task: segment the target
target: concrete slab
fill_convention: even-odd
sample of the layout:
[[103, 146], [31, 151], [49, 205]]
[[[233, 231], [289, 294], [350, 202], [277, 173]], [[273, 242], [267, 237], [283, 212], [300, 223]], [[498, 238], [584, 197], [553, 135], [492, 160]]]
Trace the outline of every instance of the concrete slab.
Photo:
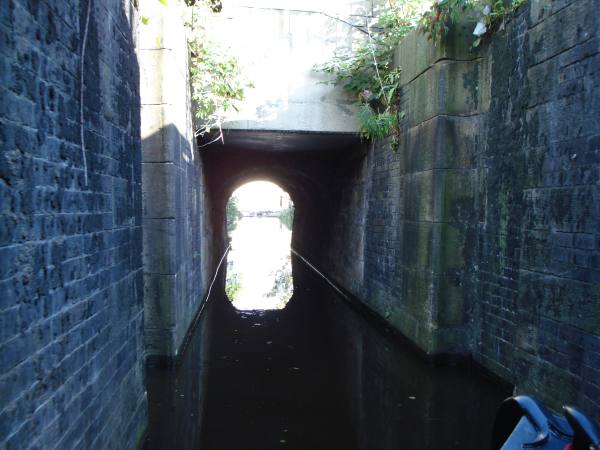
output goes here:
[[372, 2], [363, 0], [358, 1], [338, 0], [332, 3], [314, 2], [260, 2], [250, 5], [246, 2], [227, 3], [211, 25], [211, 33], [216, 39], [224, 43], [240, 61], [243, 72], [255, 86], [246, 91], [246, 99], [241, 103], [239, 111], [228, 115], [224, 126], [229, 129], [264, 130], [287, 130], [317, 132], [357, 132], [355, 101], [340, 88], [325, 83], [331, 78], [312, 69], [314, 65], [329, 60], [337, 48], [350, 46], [358, 40], [365, 39], [366, 35], [349, 24], [365, 25], [372, 12]]

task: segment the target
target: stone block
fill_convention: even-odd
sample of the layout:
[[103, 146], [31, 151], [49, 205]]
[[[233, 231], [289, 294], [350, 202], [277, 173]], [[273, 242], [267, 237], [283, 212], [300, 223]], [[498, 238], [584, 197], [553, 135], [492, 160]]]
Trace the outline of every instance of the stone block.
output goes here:
[[475, 21], [466, 21], [450, 28], [447, 37], [442, 44], [433, 43], [419, 30], [414, 30], [405, 37], [397, 48], [394, 55], [394, 64], [402, 69], [401, 76], [401, 84], [404, 85], [410, 82], [441, 60], [452, 60], [467, 61], [476, 59], [480, 56], [479, 51], [471, 49], [472, 37], [472, 31], [475, 26]]
[[[467, 313], [465, 301], [465, 295], [463, 287], [460, 282], [456, 277], [446, 276], [440, 276], [435, 278], [436, 288], [437, 310], [436, 322], [439, 328], [444, 329], [448, 327], [455, 327], [467, 324]], [[460, 346], [464, 346], [466, 343], [460, 343]]]
[[144, 268], [145, 273], [162, 274], [175, 274], [178, 269], [177, 258], [176, 219], [143, 219], [143, 226], [144, 252], [143, 256]]
[[401, 173], [410, 173], [433, 169], [458, 168], [474, 168], [478, 141], [478, 130], [481, 125], [481, 118], [476, 116], [465, 117], [437, 116], [429, 120], [421, 123], [409, 129], [406, 137], [399, 151], [401, 162]]
[[430, 321], [417, 321], [417, 334], [413, 340], [416, 345], [427, 355], [433, 355], [437, 353], [436, 344], [436, 336], [435, 329]]
[[405, 195], [402, 214], [407, 220], [416, 221], [431, 221], [435, 220], [434, 212], [433, 171], [425, 171], [411, 174], [404, 176], [401, 181], [404, 185], [404, 195]]
[[145, 218], [174, 218], [182, 214], [180, 202], [181, 188], [181, 177], [179, 168], [172, 163], [143, 163], [142, 177], [143, 197], [143, 212]]
[[417, 125], [438, 115], [471, 115], [487, 111], [489, 101], [487, 97], [485, 88], [486, 84], [486, 67], [484, 63], [478, 60], [470, 61], [449, 61], [443, 60], [433, 66], [428, 70], [402, 87], [402, 96], [409, 100], [403, 109], [411, 126]]
[[426, 271], [404, 269], [400, 272], [401, 282], [399, 299], [403, 310], [419, 323], [424, 323], [431, 322], [433, 317], [434, 288], [432, 274]]
[[163, 70], [163, 58], [165, 53], [165, 49], [142, 49], [139, 53], [139, 60], [141, 69], [140, 74], [140, 94], [143, 101], [143, 105], [158, 105], [169, 102], [163, 95], [162, 76]]
[[398, 305], [393, 305], [389, 315], [386, 319], [394, 328], [413, 341], [415, 341], [418, 334], [418, 320], [414, 318], [408, 310]]
[[478, 172], [474, 169], [441, 169], [433, 171], [433, 187], [434, 195], [433, 214], [434, 220], [444, 222], [466, 222], [476, 217], [475, 204], [475, 196], [477, 184], [477, 178]]
[[403, 244], [401, 248], [401, 258], [400, 263], [402, 266], [412, 270], [421, 270], [425, 271], [431, 267], [433, 235], [432, 223], [426, 222], [404, 222], [401, 226], [400, 233]]
[[163, 104], [157, 105], [142, 105], [142, 156], [143, 162], [151, 163], [162, 162], [172, 162], [179, 166], [181, 162], [181, 141], [186, 139], [186, 133], [182, 134], [173, 122], [177, 120], [177, 109], [172, 106]]
[[470, 338], [468, 330], [462, 327], [454, 327], [450, 328], [437, 329], [432, 332], [432, 344], [430, 353], [434, 355], [442, 355], [446, 354], [455, 355], [465, 355], [469, 353], [470, 349], [468, 345]]
[[174, 316], [174, 304], [177, 296], [176, 287], [178, 275], [169, 275], [146, 273], [144, 276], [144, 327], [149, 328], [166, 330], [173, 328], [176, 324], [176, 319]]
[[145, 328], [144, 333], [144, 342], [147, 354], [150, 355], [173, 355], [175, 350], [173, 347], [173, 339], [171, 329], [157, 329]]
[[147, 24], [140, 25], [139, 41], [139, 49], [144, 50], [166, 49], [185, 52], [186, 47], [185, 42], [185, 29], [181, 23], [182, 12], [178, 3], [169, 4], [167, 8], [160, 2], [149, 2], [145, 3], [140, 3], [140, 15], [148, 18]]

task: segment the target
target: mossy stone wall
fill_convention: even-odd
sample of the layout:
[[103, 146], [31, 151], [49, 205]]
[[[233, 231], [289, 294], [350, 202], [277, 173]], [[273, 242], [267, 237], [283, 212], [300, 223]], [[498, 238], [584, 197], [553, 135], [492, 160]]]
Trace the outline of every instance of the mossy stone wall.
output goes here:
[[435, 47], [420, 33], [410, 34], [396, 51], [396, 61], [403, 68], [400, 105], [402, 135], [396, 153], [386, 141], [376, 141], [342, 165], [336, 175], [339, 201], [333, 206], [329, 253], [321, 265], [339, 282], [430, 355], [465, 354], [516, 386], [517, 391], [536, 395], [555, 408], [565, 403], [577, 404], [598, 419], [600, 415], [600, 186], [600, 25], [594, 1], [531, 1], [478, 51], [470, 50], [472, 23], [455, 28], [444, 45]]

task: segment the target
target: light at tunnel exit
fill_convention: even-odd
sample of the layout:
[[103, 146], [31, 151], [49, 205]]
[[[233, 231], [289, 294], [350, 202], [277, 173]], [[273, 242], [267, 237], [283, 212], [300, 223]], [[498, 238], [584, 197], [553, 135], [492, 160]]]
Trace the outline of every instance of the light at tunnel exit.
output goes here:
[[268, 182], [251, 182], [237, 189], [232, 195], [227, 205], [227, 227], [231, 243], [227, 264], [226, 291], [228, 298], [238, 310], [263, 310], [284, 308], [292, 296], [293, 288], [290, 245], [292, 232], [291, 227], [293, 219], [293, 205], [288, 194], [276, 185]]

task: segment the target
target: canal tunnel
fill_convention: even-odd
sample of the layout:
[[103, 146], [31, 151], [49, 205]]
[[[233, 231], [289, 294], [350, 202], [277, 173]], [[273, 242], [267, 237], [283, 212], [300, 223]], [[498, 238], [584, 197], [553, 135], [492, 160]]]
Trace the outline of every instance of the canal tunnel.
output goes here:
[[[0, 447], [72, 449], [187, 449], [475, 449], [488, 448], [495, 408], [511, 393], [533, 395], [555, 411], [573, 404], [600, 424], [600, 301], [599, 70], [597, 0], [524, 2], [481, 39], [473, 40], [474, 23], [457, 23], [441, 43], [430, 40], [419, 30], [410, 31], [393, 51], [394, 118], [399, 120], [392, 137], [360, 141], [357, 97], [327, 83], [336, 79], [313, 68], [340, 45], [352, 48], [354, 38], [367, 40], [378, 0], [314, 2], [315, 11], [274, 6], [249, 8], [251, 2], [221, 2], [237, 6], [211, 19], [215, 33], [238, 44], [256, 82], [237, 114], [210, 129], [224, 129], [223, 137], [199, 140], [190, 69], [191, 55], [180, 7], [195, 1], [62, 0], [54, 1], [3, 0], [0, 10], [2, 101], [0, 120]], [[290, 194], [295, 205], [292, 266], [295, 292], [285, 308], [277, 311], [236, 311], [224, 293], [227, 242], [224, 205], [237, 187], [254, 180], [271, 180]], [[438, 9], [454, 2], [433, 2]]]
[[[292, 246], [300, 257], [292, 257], [294, 293], [284, 309], [269, 311], [242, 311], [235, 309], [225, 294], [224, 264], [177, 366], [168, 371], [162, 368], [149, 368], [150, 428], [146, 448], [150, 450], [177, 447], [216, 450], [227, 448], [353, 449], [412, 448], [476, 448], [487, 443], [496, 406], [509, 393], [508, 386], [495, 384], [467, 366], [433, 368], [413, 346], [355, 298], [325, 276], [322, 264], [327, 260], [334, 235], [344, 191], [362, 169], [366, 155], [365, 145], [355, 135], [333, 134], [228, 131], [224, 135], [225, 143], [215, 143], [202, 149], [201, 158], [206, 170], [206, 191], [213, 206], [212, 222], [214, 254], [223, 255], [228, 247], [225, 206], [233, 191], [248, 182], [258, 180], [271, 181], [288, 192], [295, 206]], [[479, 419], [481, 426], [457, 434]], [[458, 405], [464, 412], [457, 416], [449, 412]]]
[[271, 181], [287, 191], [295, 205], [294, 228], [292, 247], [313, 259], [318, 259], [323, 255], [330, 230], [328, 226], [336, 198], [341, 189], [337, 177], [341, 166], [340, 161], [352, 161], [364, 155], [364, 145], [356, 134], [314, 133], [233, 130], [225, 133], [224, 142], [213, 143], [202, 150], [202, 159], [205, 165], [207, 190], [214, 208], [213, 227], [220, 232], [217, 241], [219, 255], [225, 249], [224, 212], [225, 204], [235, 189], [250, 181], [261, 180]]

